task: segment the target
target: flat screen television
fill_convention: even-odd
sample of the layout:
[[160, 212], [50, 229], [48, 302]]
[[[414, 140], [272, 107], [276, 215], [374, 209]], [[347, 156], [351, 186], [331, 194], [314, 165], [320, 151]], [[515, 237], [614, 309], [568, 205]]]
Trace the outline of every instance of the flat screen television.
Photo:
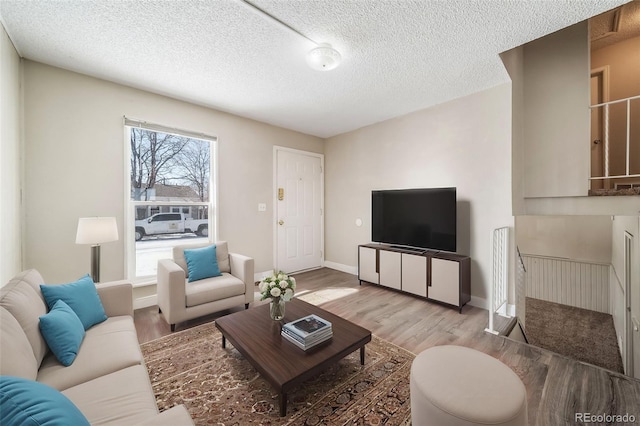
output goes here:
[[456, 188], [434, 188], [391, 190], [372, 190], [372, 240], [376, 242], [413, 248], [439, 250], [451, 252], [456, 252]]

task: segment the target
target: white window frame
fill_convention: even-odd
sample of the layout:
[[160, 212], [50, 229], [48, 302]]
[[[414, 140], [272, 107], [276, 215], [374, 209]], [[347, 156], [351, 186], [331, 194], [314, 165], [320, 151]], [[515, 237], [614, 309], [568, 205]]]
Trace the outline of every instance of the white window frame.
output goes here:
[[[136, 277], [135, 210], [136, 206], [145, 205], [172, 206], [178, 207], [188, 205], [208, 207], [208, 223], [209, 231], [208, 240], [212, 242], [217, 240], [218, 230], [218, 216], [217, 212], [218, 198], [218, 138], [214, 136], [156, 124], [140, 120], [133, 119], [125, 116], [123, 120], [124, 160], [124, 193], [125, 199], [124, 224], [125, 268], [127, 279], [136, 287], [157, 284], [157, 276]], [[210, 179], [209, 183], [210, 193], [208, 202], [135, 201], [131, 199], [131, 170], [130, 129], [136, 127], [163, 133], [189, 137], [210, 142]], [[188, 244], [188, 242], [182, 242], [181, 244]]]

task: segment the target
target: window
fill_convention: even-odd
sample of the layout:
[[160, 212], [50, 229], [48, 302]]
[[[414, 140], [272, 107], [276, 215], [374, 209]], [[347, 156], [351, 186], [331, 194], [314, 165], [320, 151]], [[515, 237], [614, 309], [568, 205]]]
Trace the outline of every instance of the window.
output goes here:
[[128, 149], [127, 185], [128, 203], [126, 222], [127, 268], [129, 278], [137, 283], [155, 279], [158, 260], [172, 257], [172, 248], [177, 245], [206, 242], [215, 238], [215, 219], [213, 215], [216, 190], [213, 179], [215, 166], [216, 138], [132, 120], [125, 118], [126, 141]]

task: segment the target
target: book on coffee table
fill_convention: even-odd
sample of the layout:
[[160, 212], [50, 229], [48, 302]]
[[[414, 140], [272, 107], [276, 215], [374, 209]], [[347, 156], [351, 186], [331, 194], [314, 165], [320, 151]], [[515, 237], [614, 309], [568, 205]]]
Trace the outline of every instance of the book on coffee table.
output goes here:
[[304, 345], [309, 345], [321, 341], [325, 340], [333, 335], [332, 331], [328, 329], [320, 333], [315, 334], [306, 338], [304, 338], [285, 328], [282, 328], [281, 334], [295, 340], [300, 343]]
[[307, 343], [300, 342], [298, 339], [293, 337], [283, 329], [281, 333], [282, 337], [290, 342], [299, 348], [305, 351], [314, 347], [332, 338], [332, 334], [329, 334], [323, 337]]
[[312, 314], [290, 322], [283, 325], [283, 330], [290, 331], [293, 335], [301, 337], [303, 340], [312, 339], [314, 336], [321, 335], [328, 332], [332, 332], [332, 324], [328, 321], [316, 315]]
[[332, 328], [332, 324], [328, 321], [316, 315], [312, 314], [290, 322], [283, 325], [281, 333], [283, 337], [302, 349], [307, 350], [331, 338], [333, 334]]

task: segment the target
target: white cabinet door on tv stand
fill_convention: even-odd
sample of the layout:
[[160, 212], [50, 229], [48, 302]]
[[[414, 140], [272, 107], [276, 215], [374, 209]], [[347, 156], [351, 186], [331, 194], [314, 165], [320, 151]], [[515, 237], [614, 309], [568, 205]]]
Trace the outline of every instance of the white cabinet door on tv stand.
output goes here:
[[427, 296], [427, 259], [425, 256], [402, 253], [402, 290], [406, 292], [425, 297]]
[[452, 305], [458, 306], [460, 298], [460, 284], [459, 263], [454, 261], [432, 258], [431, 263], [431, 286], [429, 287], [428, 298]]
[[366, 281], [371, 283], [378, 284], [379, 282], [379, 275], [377, 271], [377, 249], [364, 247], [359, 247], [359, 264], [358, 273], [360, 281]]
[[401, 253], [384, 250], [379, 250], [379, 284], [388, 287], [400, 290], [401, 288]]

